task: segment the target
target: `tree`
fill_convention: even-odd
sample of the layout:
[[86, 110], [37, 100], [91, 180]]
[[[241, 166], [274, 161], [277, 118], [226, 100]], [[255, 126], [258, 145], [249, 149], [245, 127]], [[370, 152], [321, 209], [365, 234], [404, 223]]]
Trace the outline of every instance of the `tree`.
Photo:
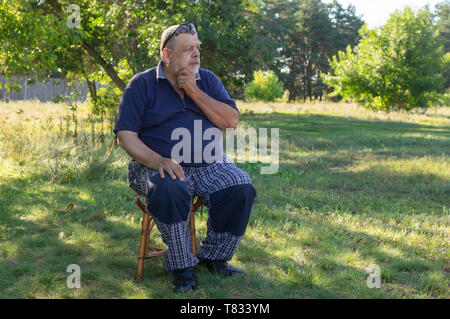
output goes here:
[[360, 32], [362, 39], [354, 49], [348, 46], [346, 52], [339, 51], [338, 57], [334, 56], [331, 62], [333, 73], [326, 76], [325, 82], [334, 88], [332, 96], [340, 95], [346, 100], [353, 99], [359, 104], [371, 109], [382, 110], [402, 109], [409, 110], [416, 107], [425, 107], [435, 100], [442, 87], [442, 76], [440, 72], [444, 67], [444, 57], [442, 47], [437, 40], [437, 32], [432, 15], [427, 8], [420, 10], [416, 15], [409, 7], [402, 11], [398, 11], [391, 15], [387, 23], [380, 28], [369, 30], [365, 25]]
[[445, 52], [450, 52], [450, 0], [446, 0], [436, 5], [436, 15], [438, 18], [437, 24], [439, 32], [439, 38], [438, 36], [439, 41], [443, 44]]
[[[247, 20], [247, 8], [252, 3], [242, 0], [228, 0], [219, 5], [213, 1], [201, 0], [191, 2], [162, 0], [147, 1], [133, 0], [120, 1], [110, 0], [97, 1], [79, 0], [0, 0], [0, 62], [7, 77], [15, 73], [23, 73], [44, 78], [54, 75], [60, 75], [75, 79], [85, 79], [92, 95], [96, 92], [93, 84], [97, 81], [101, 81], [109, 87], [110, 93], [114, 90], [113, 96], [119, 96], [131, 76], [155, 65], [159, 58], [159, 41], [163, 30], [170, 25], [192, 21], [199, 26], [199, 38], [203, 43], [202, 54], [205, 58], [202, 66], [211, 69], [224, 79], [224, 85], [232, 83], [239, 85], [243, 80], [233, 81], [241, 65], [250, 65], [250, 57], [242, 53], [246, 47], [251, 47], [249, 40], [254, 33]], [[75, 4], [80, 16], [78, 27], [71, 27], [68, 21], [74, 13], [69, 10]], [[251, 70], [243, 72], [251, 77]], [[12, 82], [7, 87], [13, 87]]]
[[[436, 6], [437, 25], [439, 32], [438, 40], [442, 44], [448, 60], [450, 60], [450, 0], [446, 0]], [[444, 89], [450, 89], [450, 67], [443, 71], [444, 85]]]
[[337, 1], [327, 5], [318, 0], [295, 0], [291, 1], [275, 0], [266, 0], [259, 3], [260, 11], [255, 17], [255, 24], [261, 26], [258, 43], [265, 45], [261, 60], [266, 69], [274, 71], [289, 91], [289, 101], [295, 100], [300, 97], [304, 99], [322, 98], [322, 93], [325, 88], [322, 82], [322, 74], [327, 73], [330, 67], [328, 61], [339, 49], [343, 49], [347, 45], [355, 45], [359, 38], [358, 30], [363, 24], [361, 18], [356, 16], [354, 7], [350, 6], [345, 10]]

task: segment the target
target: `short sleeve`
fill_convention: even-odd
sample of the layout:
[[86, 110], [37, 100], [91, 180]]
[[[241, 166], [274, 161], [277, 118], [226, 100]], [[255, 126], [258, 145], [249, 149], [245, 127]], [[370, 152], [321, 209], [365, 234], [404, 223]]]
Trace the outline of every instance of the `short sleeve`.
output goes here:
[[121, 98], [115, 124], [114, 131], [115, 135], [120, 130], [127, 130], [139, 133], [140, 129], [142, 128], [144, 117], [146, 101], [145, 88], [145, 82], [141, 80], [137, 77], [131, 79], [124, 91]]
[[230, 97], [227, 91], [219, 78], [211, 71], [209, 71], [210, 93], [209, 91], [211, 97], [232, 107], [238, 111], [239, 113], [239, 111], [234, 100]]

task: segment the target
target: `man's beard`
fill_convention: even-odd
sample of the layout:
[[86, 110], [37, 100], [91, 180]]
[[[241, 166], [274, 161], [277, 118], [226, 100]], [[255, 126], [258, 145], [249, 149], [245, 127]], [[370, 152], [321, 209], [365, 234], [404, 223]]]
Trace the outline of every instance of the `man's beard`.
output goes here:
[[190, 64], [189, 67], [190, 71], [195, 74], [199, 71], [200, 66], [199, 62], [198, 64]]
[[199, 70], [200, 66], [200, 62], [198, 61], [197, 60], [198, 64], [190, 63], [184, 66], [180, 66], [176, 65], [174, 68], [174, 71], [177, 76], [178, 74], [182, 69], [186, 69], [190, 72], [194, 73], [195, 75]]

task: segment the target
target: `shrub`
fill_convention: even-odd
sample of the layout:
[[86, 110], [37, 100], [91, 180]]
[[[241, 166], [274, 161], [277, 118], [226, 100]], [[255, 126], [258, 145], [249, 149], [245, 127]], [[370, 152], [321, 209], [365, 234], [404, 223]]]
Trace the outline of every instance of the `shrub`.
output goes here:
[[268, 101], [274, 101], [277, 99], [282, 97], [284, 91], [283, 86], [281, 82], [279, 82], [278, 78], [271, 70], [268, 74], [262, 71], [255, 71], [253, 81], [247, 84], [245, 90], [245, 96], [247, 100]]
[[360, 33], [362, 38], [359, 45], [353, 49], [348, 47], [346, 52], [338, 51], [338, 57], [334, 56], [331, 62], [331, 66], [334, 74], [327, 75], [324, 82], [335, 89], [331, 96], [342, 96], [344, 100], [354, 100], [359, 104], [371, 109], [388, 111], [399, 109], [410, 110], [417, 107], [427, 107], [435, 103], [443, 87], [442, 71], [447, 69], [450, 61], [444, 55], [442, 47], [437, 40], [436, 28], [433, 24], [433, 16], [427, 9], [421, 10], [416, 14], [409, 8], [393, 13], [385, 25], [378, 29], [370, 30], [365, 25], [361, 28]]

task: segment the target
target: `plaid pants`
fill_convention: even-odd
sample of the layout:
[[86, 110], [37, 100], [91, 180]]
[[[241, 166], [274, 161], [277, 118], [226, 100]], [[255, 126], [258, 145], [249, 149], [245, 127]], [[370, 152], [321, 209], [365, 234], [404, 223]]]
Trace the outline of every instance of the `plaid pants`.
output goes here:
[[[145, 195], [147, 199], [147, 208], [153, 218], [167, 248], [164, 260], [164, 268], [169, 271], [195, 266], [200, 259], [219, 260], [231, 260], [244, 234], [249, 218], [253, 202], [257, 195], [255, 190], [247, 173], [229, 161], [224, 157], [223, 163], [214, 163], [207, 166], [197, 167], [183, 167], [186, 181], [172, 180], [166, 172], [164, 180], [160, 177], [158, 172], [148, 168], [133, 159], [130, 159], [128, 179], [129, 186], [137, 193]], [[209, 212], [206, 237], [202, 239], [197, 259], [191, 252], [192, 247], [189, 229], [189, 217], [191, 197], [197, 195], [204, 199]]]

